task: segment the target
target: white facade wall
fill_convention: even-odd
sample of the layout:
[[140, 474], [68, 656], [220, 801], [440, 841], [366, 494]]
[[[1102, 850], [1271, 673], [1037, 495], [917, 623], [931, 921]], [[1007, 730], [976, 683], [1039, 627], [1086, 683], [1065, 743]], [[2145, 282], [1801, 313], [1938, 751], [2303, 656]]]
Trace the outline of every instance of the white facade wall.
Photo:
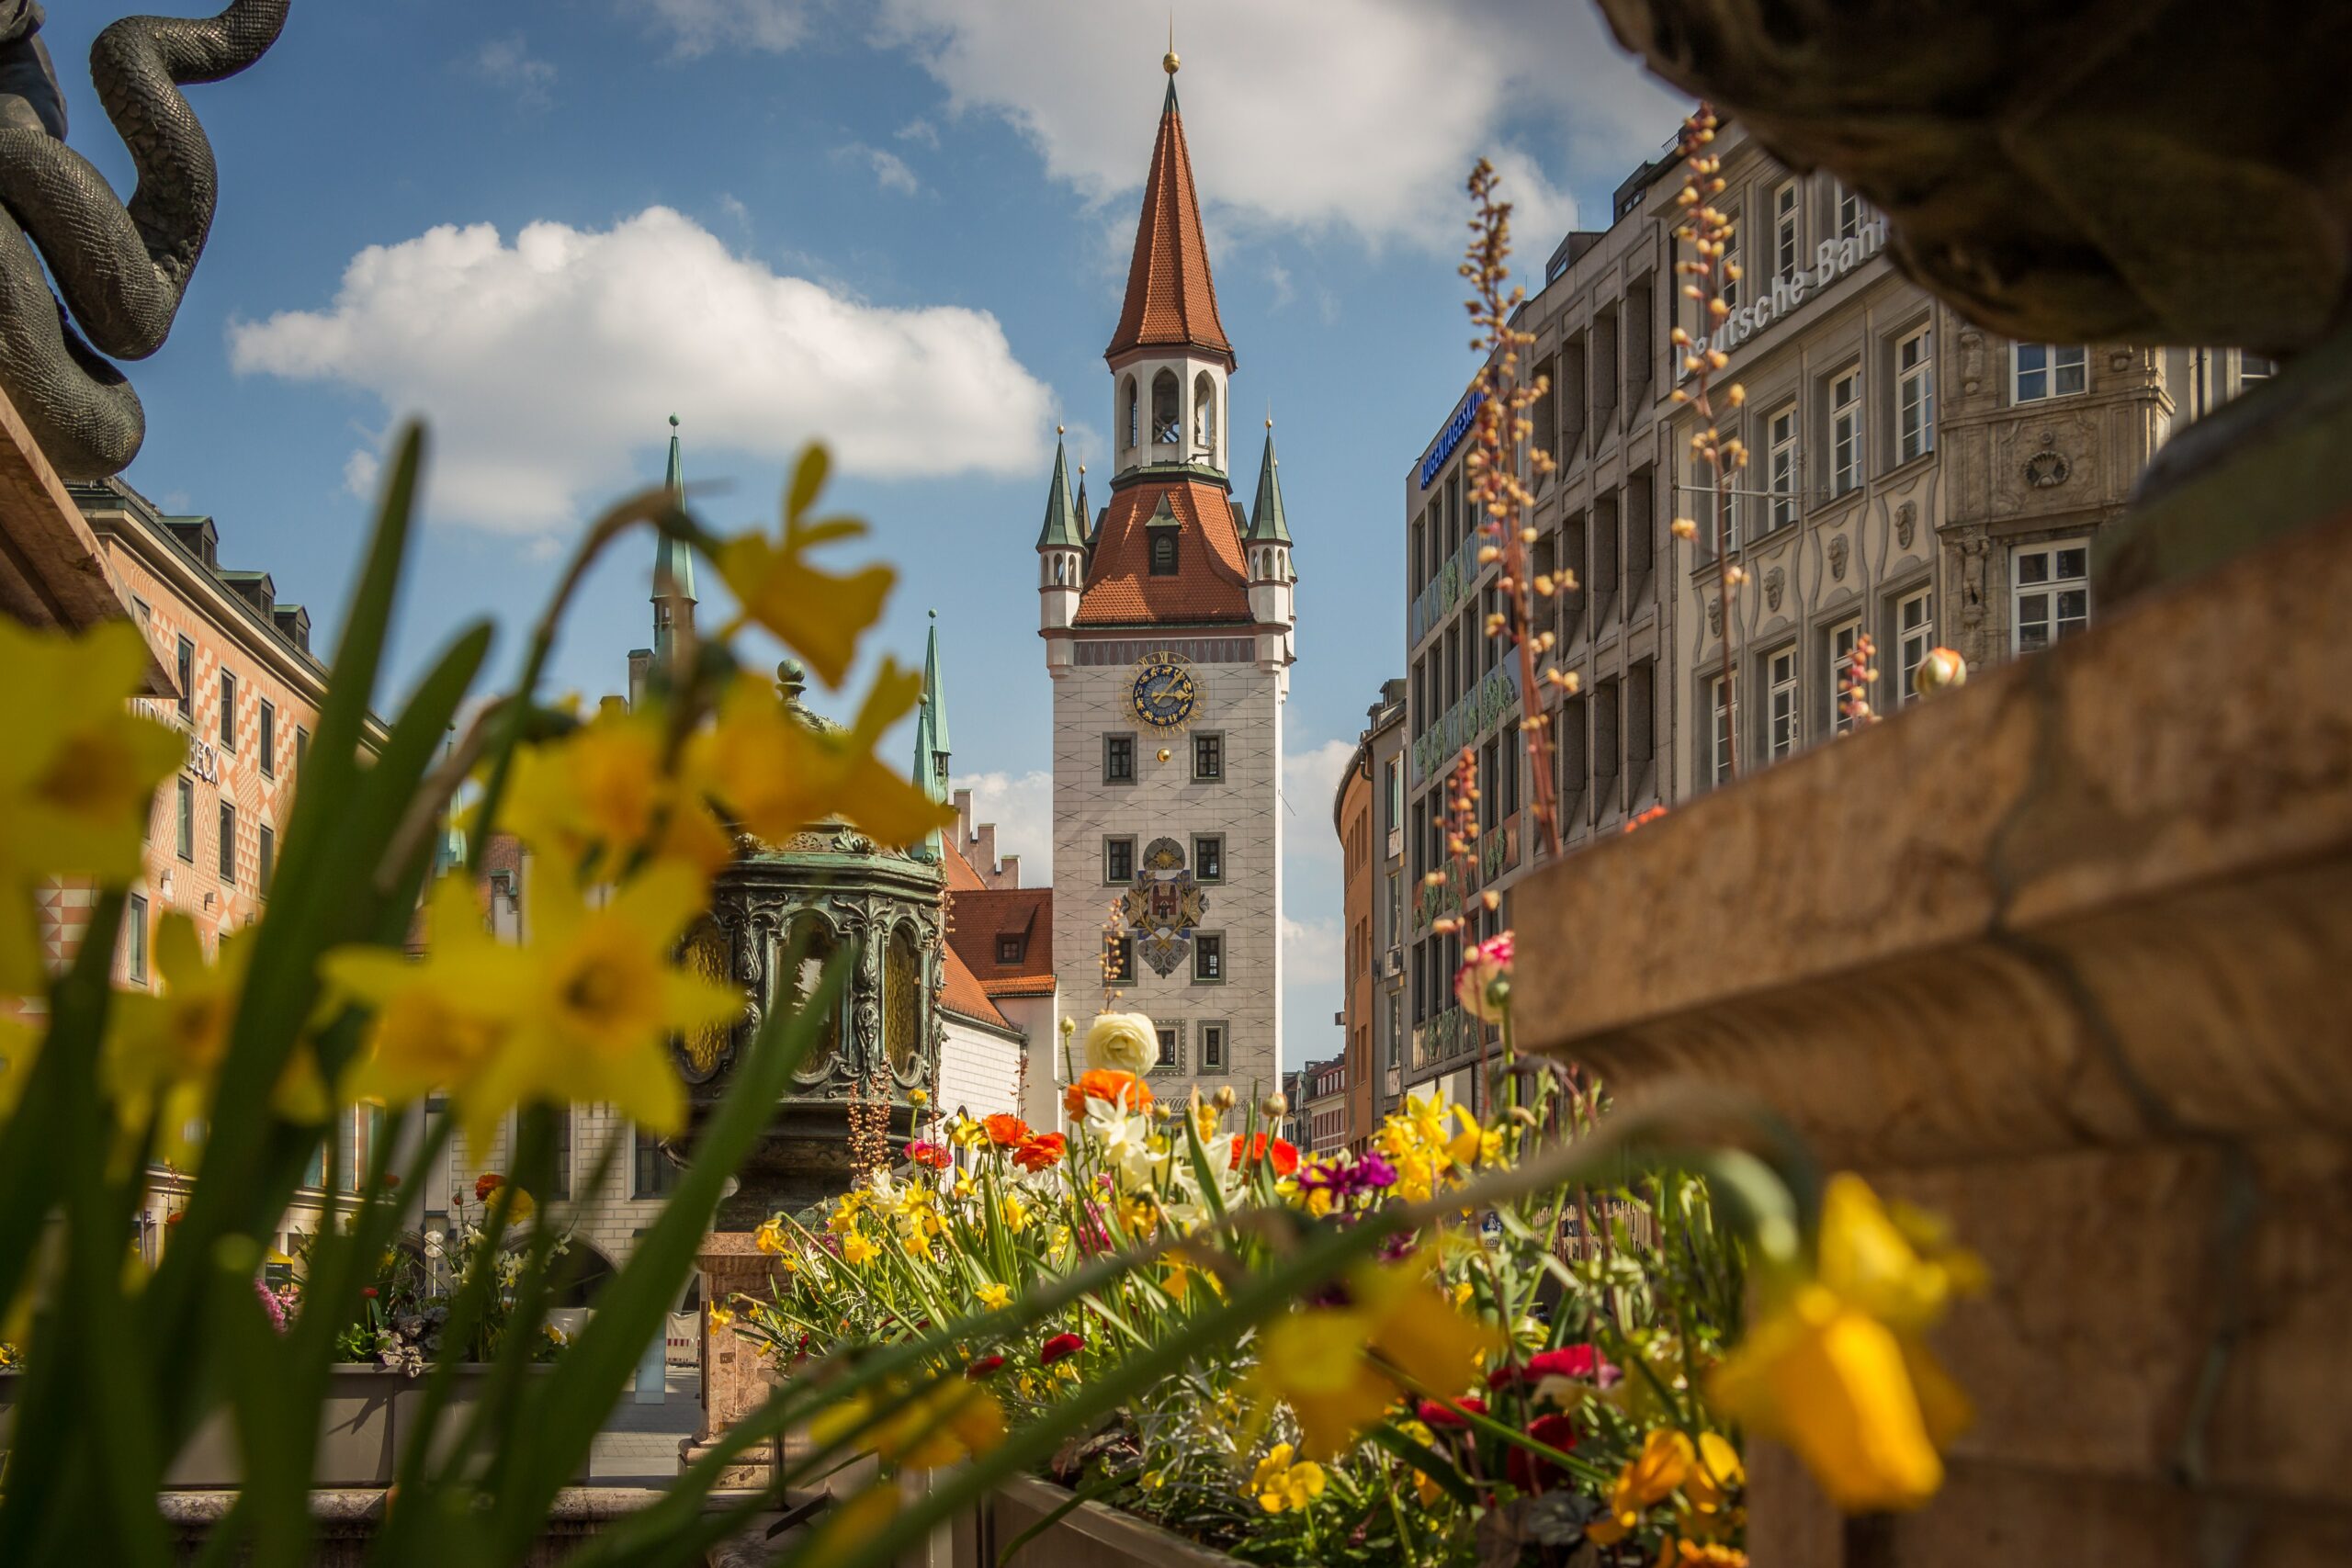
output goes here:
[[999, 1112], [1020, 1113], [1021, 1042], [944, 1013], [934, 1104], [946, 1114], [960, 1111], [977, 1118]]
[[[1126, 887], [1105, 881], [1105, 839], [1133, 837], [1139, 857], [1154, 839], [1170, 837], [1184, 848], [1190, 867], [1196, 835], [1224, 836], [1223, 878], [1207, 885], [1199, 931], [1223, 935], [1226, 977], [1217, 983], [1195, 980], [1191, 954], [1166, 977], [1139, 960], [1119, 1005], [1180, 1029], [1177, 1066], [1154, 1071], [1156, 1091], [1180, 1095], [1195, 1084], [1206, 1094], [1228, 1085], [1244, 1096], [1271, 1092], [1279, 1083], [1281, 836], [1279, 673], [1254, 662], [1212, 663], [1188, 660], [1197, 693], [1188, 728], [1159, 732], [1137, 720], [1130, 701], [1136, 669], [1131, 662], [1069, 667], [1055, 679], [1055, 958], [1063, 1003], [1082, 1033], [1103, 999], [1099, 963], [1112, 907]], [[1114, 731], [1136, 735], [1136, 782], [1103, 782], [1104, 737]], [[1193, 738], [1205, 731], [1224, 736], [1224, 779], [1213, 783], [1194, 780]], [[1228, 1068], [1220, 1074], [1197, 1072], [1201, 1023], [1226, 1023]], [[1057, 1081], [1067, 1081], [1057, 1034], [1054, 1052]], [[1178, 646], [1187, 639], [1171, 630], [1163, 641]]]

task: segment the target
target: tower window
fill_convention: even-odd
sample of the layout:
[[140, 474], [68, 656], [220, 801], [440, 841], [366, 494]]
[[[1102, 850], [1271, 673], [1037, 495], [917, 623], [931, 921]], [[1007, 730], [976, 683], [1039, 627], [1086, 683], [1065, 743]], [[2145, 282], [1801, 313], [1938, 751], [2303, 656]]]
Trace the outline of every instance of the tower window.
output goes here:
[[1193, 456], [1214, 460], [1216, 448], [1216, 418], [1215, 385], [1209, 374], [1204, 370], [1196, 377], [1193, 391]]
[[1131, 733], [1116, 733], [1104, 736], [1103, 780], [1107, 783], [1133, 783], [1136, 777], [1135, 758], [1135, 736]]
[[1138, 393], [1135, 378], [1131, 376], [1123, 380], [1125, 446], [1131, 448], [1137, 445], [1139, 414]]
[[1194, 779], [1204, 781], [1222, 780], [1223, 775], [1223, 753], [1221, 734], [1197, 734], [1193, 737], [1194, 766]]
[[1150, 542], [1149, 570], [1152, 575], [1175, 575], [1178, 570], [1177, 558], [1177, 536], [1171, 531], [1161, 531], [1152, 535]]
[[1179, 382], [1171, 371], [1163, 368], [1153, 379], [1152, 429], [1154, 444], [1178, 445], [1182, 438], [1180, 404], [1181, 393]]

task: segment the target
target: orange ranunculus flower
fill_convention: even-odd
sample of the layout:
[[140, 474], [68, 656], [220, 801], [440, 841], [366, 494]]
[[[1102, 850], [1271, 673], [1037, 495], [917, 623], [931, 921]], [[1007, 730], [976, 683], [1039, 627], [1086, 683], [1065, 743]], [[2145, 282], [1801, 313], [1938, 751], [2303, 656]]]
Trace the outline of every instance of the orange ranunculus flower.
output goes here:
[[1023, 1120], [1015, 1114], [999, 1112], [985, 1117], [982, 1124], [991, 1144], [1000, 1149], [1016, 1149], [1031, 1136], [1031, 1130]]
[[1050, 1168], [1060, 1161], [1066, 1152], [1067, 1141], [1063, 1134], [1049, 1133], [1032, 1136], [1024, 1141], [1014, 1154], [1014, 1163], [1023, 1169], [1034, 1173]]
[[1259, 1133], [1249, 1140], [1246, 1151], [1242, 1135], [1233, 1134], [1231, 1162], [1236, 1165], [1254, 1164], [1271, 1157], [1273, 1168], [1278, 1175], [1286, 1177], [1295, 1174], [1300, 1165], [1300, 1156], [1297, 1148], [1286, 1140]]
[[1154, 1096], [1148, 1085], [1134, 1074], [1114, 1069], [1089, 1069], [1065, 1091], [1065, 1110], [1074, 1117], [1084, 1116], [1086, 1100], [1098, 1100], [1117, 1103], [1131, 1113], [1144, 1110], [1153, 1102]]

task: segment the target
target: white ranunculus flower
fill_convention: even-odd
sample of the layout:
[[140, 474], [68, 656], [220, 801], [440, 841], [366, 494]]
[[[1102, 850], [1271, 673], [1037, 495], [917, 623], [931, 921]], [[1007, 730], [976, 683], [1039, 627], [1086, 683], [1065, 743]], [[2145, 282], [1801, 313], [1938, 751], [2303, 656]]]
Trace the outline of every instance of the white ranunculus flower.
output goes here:
[[1148, 1073], [1157, 1055], [1157, 1031], [1151, 1019], [1141, 1013], [1099, 1013], [1088, 1032], [1083, 1045], [1088, 1070], [1118, 1070], [1139, 1076]]

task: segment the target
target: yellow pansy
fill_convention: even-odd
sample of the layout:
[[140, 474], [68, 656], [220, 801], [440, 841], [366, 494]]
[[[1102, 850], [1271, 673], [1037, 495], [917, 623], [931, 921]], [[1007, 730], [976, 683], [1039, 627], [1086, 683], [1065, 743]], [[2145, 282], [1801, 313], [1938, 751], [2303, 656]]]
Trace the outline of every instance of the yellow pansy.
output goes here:
[[827, 543], [863, 536], [866, 527], [857, 519], [839, 516], [811, 521], [808, 514], [830, 465], [825, 448], [812, 444], [802, 452], [786, 496], [781, 538], [749, 533], [725, 543], [716, 559], [721, 576], [742, 607], [741, 618], [763, 626], [800, 654], [827, 686], [838, 688], [854, 659], [858, 639], [876, 619], [896, 578], [890, 568], [876, 565], [842, 577], [810, 567], [806, 553]]
[[690, 771], [700, 785], [722, 802], [747, 831], [775, 843], [820, 820], [846, 820], [886, 846], [908, 845], [952, 821], [954, 816], [875, 753], [885, 734], [920, 699], [922, 678], [886, 659], [850, 729], [817, 726], [784, 704], [765, 682], [742, 675], [730, 682], [719, 706], [718, 721], [696, 734], [690, 747]]
[[978, 1286], [976, 1292], [977, 1298], [983, 1307], [992, 1311], [1004, 1308], [1011, 1303], [1011, 1293], [1009, 1287], [997, 1281], [985, 1281]]
[[127, 622], [107, 622], [75, 637], [37, 630], [0, 616], [0, 665], [9, 675], [0, 704], [9, 744], [0, 750], [0, 995], [36, 995], [47, 985], [33, 890], [40, 881], [58, 875], [87, 875], [107, 885], [128, 884], [142, 872], [141, 842], [154, 788], [186, 761], [187, 741], [173, 730], [129, 711], [126, 701], [140, 690], [151, 654], [141, 632]]
[[667, 1043], [673, 1036], [728, 1022], [742, 1010], [741, 993], [681, 969], [669, 960], [679, 938], [705, 906], [701, 874], [677, 863], [657, 862], [595, 908], [566, 878], [526, 872], [526, 907], [533, 912], [531, 941], [520, 950], [526, 966], [509, 1036], [479, 1073], [467, 1115], [470, 1140], [475, 1121], [523, 1101], [606, 1102], [648, 1131], [667, 1135], [683, 1130], [686, 1101]]
[[1326, 1476], [1321, 1467], [1311, 1461], [1293, 1462], [1294, 1445], [1283, 1443], [1275, 1445], [1256, 1465], [1250, 1486], [1264, 1511], [1270, 1514], [1304, 1509], [1326, 1490]]

